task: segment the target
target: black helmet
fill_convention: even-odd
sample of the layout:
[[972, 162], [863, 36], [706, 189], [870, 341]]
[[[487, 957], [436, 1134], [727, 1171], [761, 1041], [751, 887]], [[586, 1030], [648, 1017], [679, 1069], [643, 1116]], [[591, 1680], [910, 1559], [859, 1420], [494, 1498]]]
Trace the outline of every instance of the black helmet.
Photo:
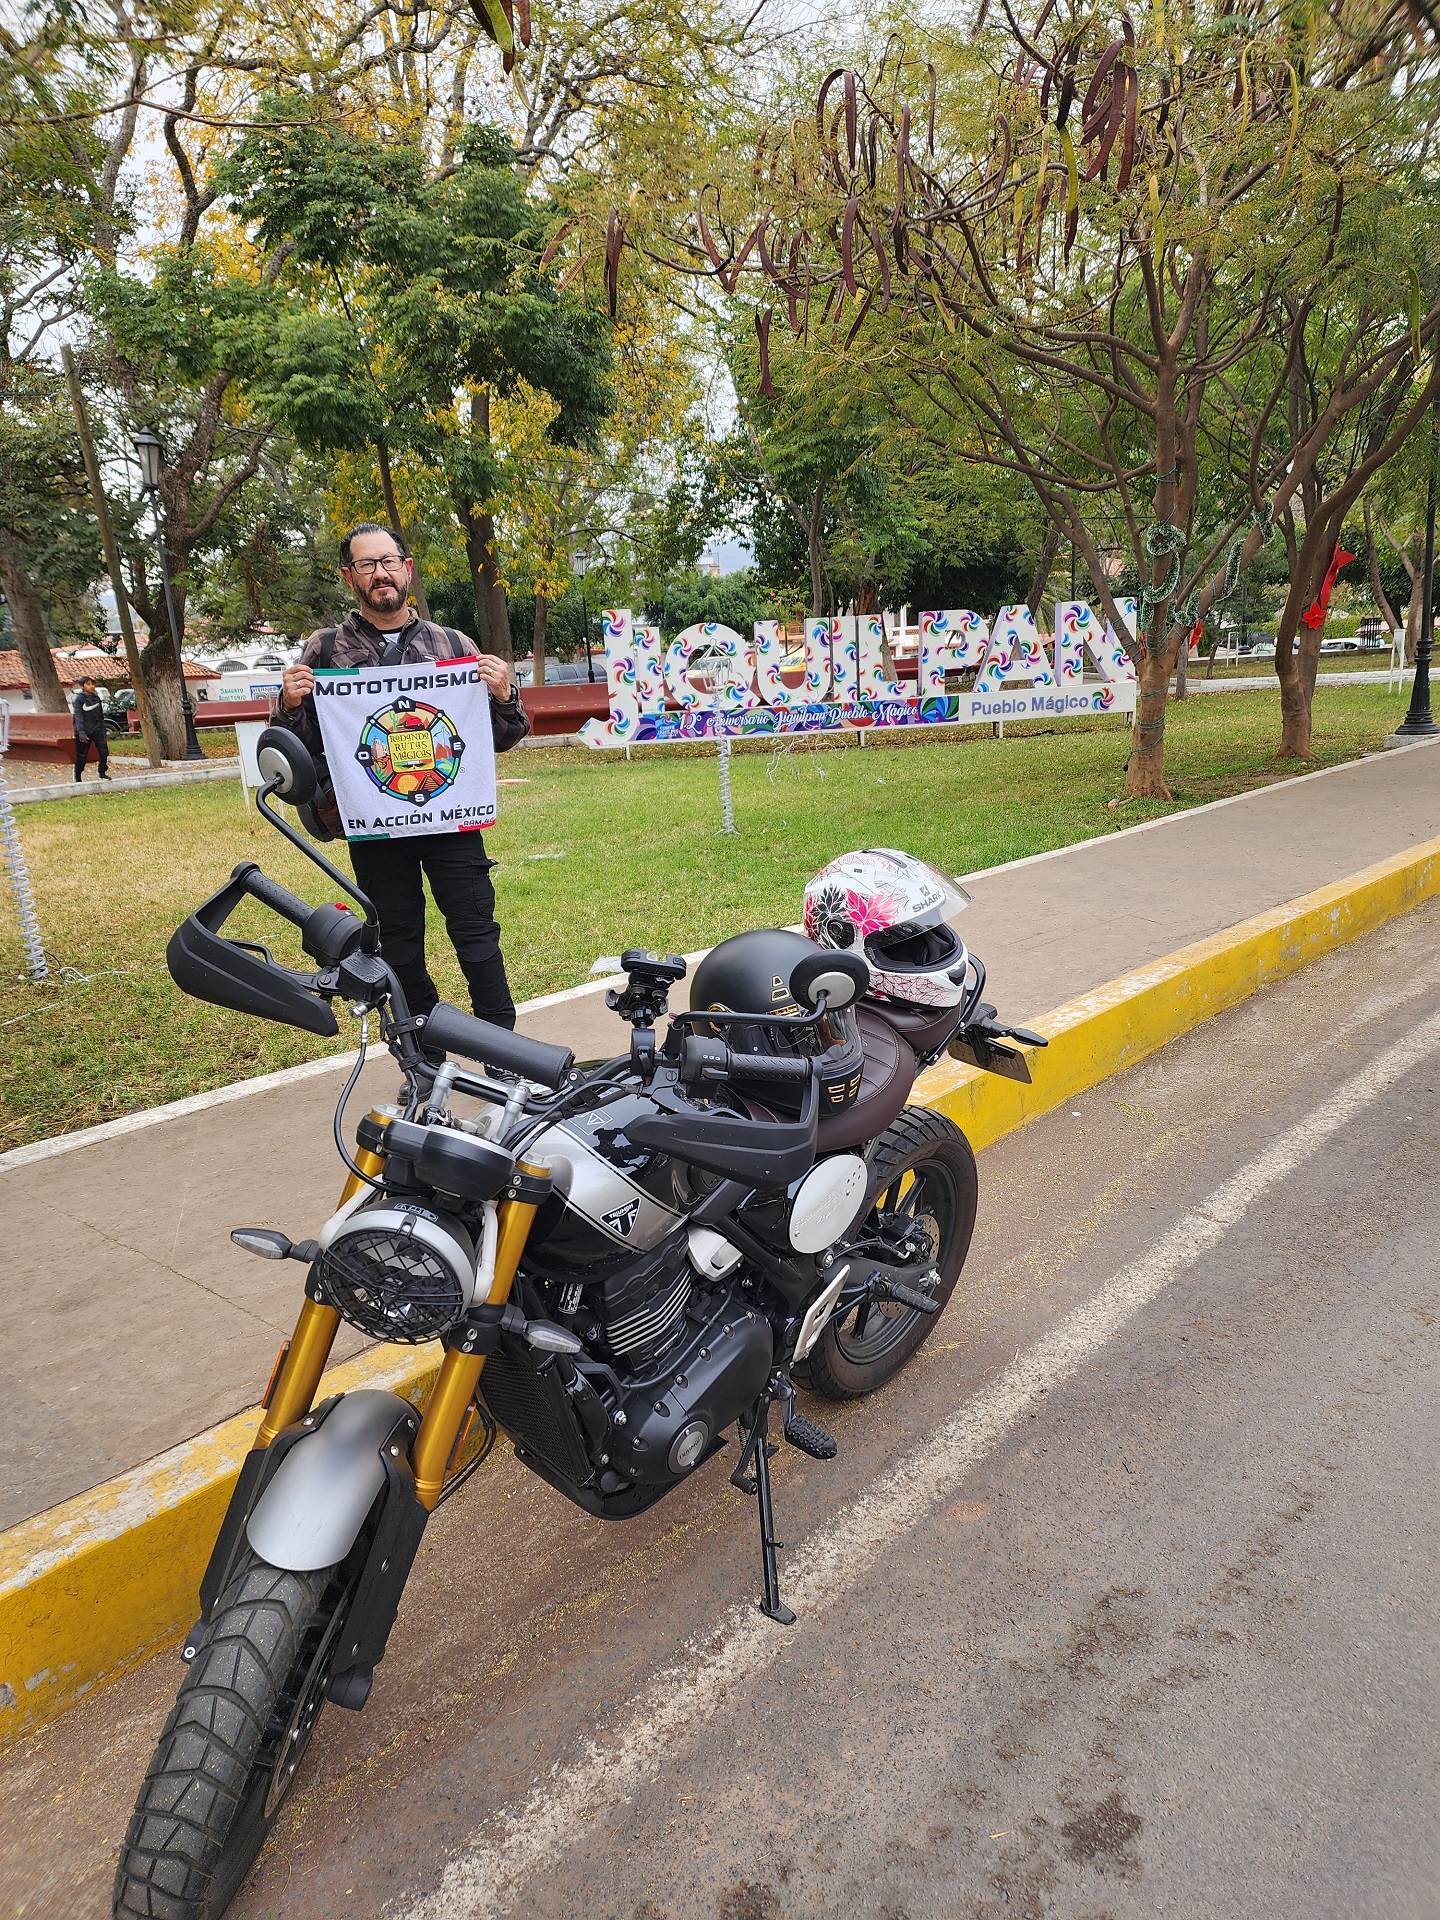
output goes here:
[[[799, 962], [835, 961], [805, 937], [781, 928], [746, 932], [721, 942], [701, 960], [692, 979], [691, 1002], [693, 1010], [782, 1016], [781, 1022], [725, 1022], [712, 1031], [738, 1052], [820, 1059], [820, 1108], [822, 1116], [838, 1112], [855, 1101], [860, 1087], [864, 1055], [853, 1003], [827, 1011], [816, 1021], [791, 986]], [[798, 1113], [803, 1091], [778, 1082], [737, 1082], [739, 1088], [774, 1108]]]

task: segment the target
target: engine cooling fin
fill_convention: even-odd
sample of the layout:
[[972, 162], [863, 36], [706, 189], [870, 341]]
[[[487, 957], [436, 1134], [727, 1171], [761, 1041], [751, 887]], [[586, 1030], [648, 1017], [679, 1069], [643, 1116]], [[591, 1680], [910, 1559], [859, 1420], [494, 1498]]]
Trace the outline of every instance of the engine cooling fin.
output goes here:
[[605, 1327], [605, 1339], [612, 1353], [618, 1358], [626, 1358], [637, 1353], [656, 1349], [674, 1324], [683, 1314], [693, 1292], [693, 1282], [688, 1268], [682, 1268], [668, 1289], [627, 1312], [608, 1321]]

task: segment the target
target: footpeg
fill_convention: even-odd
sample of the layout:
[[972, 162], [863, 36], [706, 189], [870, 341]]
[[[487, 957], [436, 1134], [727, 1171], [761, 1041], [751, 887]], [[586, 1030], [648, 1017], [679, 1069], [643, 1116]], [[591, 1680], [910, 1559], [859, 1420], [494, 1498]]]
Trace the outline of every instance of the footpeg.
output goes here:
[[929, 1315], [937, 1314], [941, 1309], [940, 1303], [926, 1295], [897, 1282], [891, 1282], [886, 1287], [884, 1297], [913, 1310]]
[[786, 1442], [799, 1451], [816, 1460], [831, 1460], [837, 1456], [838, 1446], [834, 1438], [805, 1416], [792, 1410], [784, 1423], [783, 1431]]

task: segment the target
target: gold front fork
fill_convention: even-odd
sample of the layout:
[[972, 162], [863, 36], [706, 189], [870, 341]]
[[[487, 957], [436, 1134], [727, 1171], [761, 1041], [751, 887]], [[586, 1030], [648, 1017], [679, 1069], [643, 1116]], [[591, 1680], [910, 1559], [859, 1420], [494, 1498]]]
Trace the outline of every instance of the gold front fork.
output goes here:
[[[411, 1456], [417, 1499], [428, 1510], [433, 1510], [439, 1499], [448, 1463], [485, 1362], [485, 1357], [448, 1349], [441, 1364]], [[519, 1162], [516, 1167], [518, 1194], [502, 1202], [498, 1210], [498, 1230], [494, 1276], [488, 1296], [488, 1304], [502, 1305], [507, 1301], [536, 1212], [547, 1194], [549, 1170]]]
[[[254, 1448], [267, 1448], [280, 1432], [310, 1412], [340, 1324], [340, 1315], [334, 1308], [306, 1297], [287, 1348], [279, 1367], [265, 1415], [254, 1441]], [[361, 1147], [356, 1150], [355, 1164], [372, 1177], [379, 1178], [385, 1163], [382, 1155]], [[344, 1206], [364, 1184], [353, 1172], [342, 1190], [339, 1205]], [[387, 1117], [372, 1111], [370, 1118], [383, 1126]]]

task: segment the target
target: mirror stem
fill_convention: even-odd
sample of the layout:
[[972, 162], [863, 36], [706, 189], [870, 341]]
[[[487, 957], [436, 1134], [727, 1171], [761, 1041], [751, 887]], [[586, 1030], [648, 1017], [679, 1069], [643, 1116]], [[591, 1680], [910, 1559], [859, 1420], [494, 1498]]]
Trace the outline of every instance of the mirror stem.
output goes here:
[[273, 780], [261, 786], [256, 795], [257, 808], [271, 825], [275, 828], [345, 892], [362, 907], [368, 928], [378, 928], [378, 917], [371, 901], [342, 873], [314, 848], [304, 836], [292, 827], [267, 804], [270, 796], [278, 790], [279, 782]]

